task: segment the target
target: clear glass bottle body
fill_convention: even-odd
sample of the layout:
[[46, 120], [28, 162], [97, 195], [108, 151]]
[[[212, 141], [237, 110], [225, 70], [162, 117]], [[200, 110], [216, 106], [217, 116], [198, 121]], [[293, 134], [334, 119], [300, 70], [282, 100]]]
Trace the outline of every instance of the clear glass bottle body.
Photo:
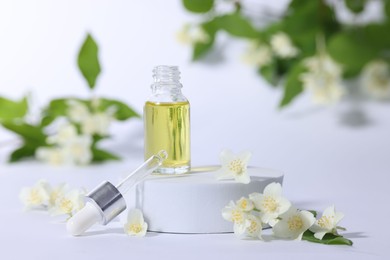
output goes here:
[[144, 153], [145, 159], [161, 150], [165, 150], [169, 156], [163, 163], [155, 172], [162, 174], [181, 174], [190, 171], [190, 105], [188, 101], [181, 92], [180, 73], [176, 66], [156, 66], [153, 71], [154, 82], [152, 85], [152, 94], [144, 105]]

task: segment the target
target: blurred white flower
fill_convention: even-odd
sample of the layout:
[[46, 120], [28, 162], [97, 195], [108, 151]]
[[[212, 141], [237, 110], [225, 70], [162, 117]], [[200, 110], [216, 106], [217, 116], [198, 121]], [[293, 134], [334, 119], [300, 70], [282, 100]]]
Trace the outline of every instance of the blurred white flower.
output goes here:
[[109, 126], [113, 119], [111, 113], [106, 113], [101, 112], [93, 114], [84, 120], [81, 124], [81, 130], [83, 134], [91, 135], [96, 134], [103, 136], [107, 135], [109, 131]]
[[77, 130], [75, 126], [71, 124], [64, 124], [60, 125], [56, 134], [52, 135], [47, 138], [47, 142], [50, 144], [57, 144], [61, 145], [65, 144], [71, 139], [72, 139], [77, 136]]
[[201, 43], [208, 43], [210, 40], [210, 36], [206, 33], [202, 27], [198, 26], [194, 26], [190, 24], [185, 24], [181, 30], [177, 33], [176, 37], [179, 43], [186, 44], [186, 45], [190, 44]]
[[91, 136], [87, 135], [80, 135], [68, 140], [67, 144], [62, 147], [62, 149], [68, 157], [68, 161], [72, 161], [73, 164], [77, 164], [84, 165], [90, 163], [92, 158], [92, 154], [91, 150], [92, 140]]
[[75, 100], [71, 100], [67, 102], [68, 106], [68, 110], [67, 112], [68, 116], [71, 121], [76, 123], [80, 123], [84, 120], [89, 117], [90, 113], [90, 112], [87, 106], [83, 103], [79, 101]]
[[243, 197], [241, 199], [236, 202], [238, 207], [243, 211], [248, 211], [246, 212], [253, 210], [254, 206], [253, 202], [250, 199]]
[[258, 41], [251, 41], [246, 51], [242, 57], [243, 62], [247, 64], [259, 67], [262, 67], [268, 64], [272, 61], [272, 52], [270, 48], [266, 45], [261, 43]]
[[304, 210], [300, 211], [293, 207], [290, 207], [290, 209], [282, 215], [280, 220], [274, 225], [273, 230], [275, 236], [277, 237], [291, 239], [301, 240], [303, 233], [311, 227], [315, 221], [315, 219], [312, 213]]
[[334, 206], [333, 206], [326, 208], [325, 211], [324, 210], [322, 217], [315, 221], [315, 222], [311, 228], [310, 226], [310, 230], [315, 233], [314, 236], [318, 239], [322, 239], [326, 233], [330, 233], [337, 234], [337, 230], [339, 221], [344, 217], [344, 214], [340, 212], [336, 212]]
[[93, 95], [91, 99], [91, 106], [94, 111], [98, 110], [98, 109], [101, 104], [101, 99], [98, 97], [94, 95]]
[[251, 224], [247, 219], [248, 213], [245, 212], [238, 206], [232, 201], [230, 201], [228, 205], [223, 209], [222, 210], [222, 215], [224, 219], [234, 223], [234, 231], [235, 235], [240, 236], [244, 234], [247, 227]]
[[35, 209], [44, 208], [48, 206], [50, 197], [48, 190], [48, 186], [49, 184], [44, 180], [40, 180], [32, 187], [26, 187], [22, 188], [21, 193], [20, 191], [19, 197], [22, 202], [25, 206], [26, 209]]
[[303, 83], [305, 89], [312, 93], [312, 98], [314, 103], [321, 104], [328, 104], [336, 102], [344, 95], [344, 90], [342, 84], [342, 70], [341, 66], [334, 61], [327, 53], [322, 53], [315, 56], [310, 57], [305, 59], [303, 62], [308, 71], [302, 74], [300, 78]]
[[220, 155], [221, 167], [216, 173], [218, 180], [229, 179], [235, 179], [235, 181], [246, 184], [250, 183], [250, 177], [247, 172], [247, 164], [251, 157], [251, 153], [246, 151], [238, 155], [233, 154], [230, 150], [223, 150]]
[[48, 204], [49, 208], [53, 207], [55, 204], [58, 198], [62, 197], [67, 193], [68, 189], [68, 185], [66, 183], [62, 183], [54, 187], [49, 186], [48, 190], [49, 192], [49, 202]]
[[261, 219], [265, 224], [269, 224], [270, 226], [274, 226], [281, 214], [285, 213], [290, 207], [292, 203], [282, 196], [282, 188], [280, 183], [273, 182], [267, 185], [264, 190], [263, 194], [257, 193], [253, 193], [248, 196], [253, 201], [255, 208], [259, 210]]
[[296, 56], [299, 52], [299, 50], [295, 47], [291, 41], [290, 37], [285, 33], [284, 32], [280, 32], [275, 34], [271, 37], [270, 43], [272, 48], [272, 49], [276, 55], [277, 56], [281, 58], [292, 58]]
[[145, 236], [145, 235], [147, 231], [148, 225], [144, 220], [144, 218], [142, 212], [138, 209], [133, 209], [129, 211], [128, 216], [128, 220], [124, 227], [125, 233], [132, 236], [136, 236], [141, 237]]
[[361, 81], [362, 79], [362, 85], [366, 93], [371, 96], [378, 99], [390, 99], [390, 68], [389, 64], [382, 60], [376, 60], [367, 64], [364, 68], [362, 72]]
[[57, 165], [71, 164], [72, 162], [69, 157], [69, 156], [65, 150], [61, 148], [57, 147], [39, 147], [36, 151], [35, 155], [37, 159], [52, 165], [54, 165], [59, 166]]
[[59, 196], [56, 200], [54, 206], [49, 210], [50, 214], [54, 216], [61, 215], [67, 215], [72, 216], [78, 211], [84, 207], [84, 200], [85, 190], [80, 189], [75, 189], [68, 192], [62, 196]]

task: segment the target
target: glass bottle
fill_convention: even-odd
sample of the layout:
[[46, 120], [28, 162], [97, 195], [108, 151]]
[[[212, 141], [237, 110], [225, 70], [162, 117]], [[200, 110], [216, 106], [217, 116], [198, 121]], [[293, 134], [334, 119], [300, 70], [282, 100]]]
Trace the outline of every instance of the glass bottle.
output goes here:
[[180, 82], [180, 73], [177, 66], [156, 66], [153, 71], [154, 82], [151, 87], [152, 94], [144, 105], [144, 156], [147, 158], [161, 150], [165, 150], [169, 157], [164, 161], [162, 166], [154, 172], [162, 174], [181, 174], [190, 171], [190, 105], [188, 101], [181, 91], [182, 85]]

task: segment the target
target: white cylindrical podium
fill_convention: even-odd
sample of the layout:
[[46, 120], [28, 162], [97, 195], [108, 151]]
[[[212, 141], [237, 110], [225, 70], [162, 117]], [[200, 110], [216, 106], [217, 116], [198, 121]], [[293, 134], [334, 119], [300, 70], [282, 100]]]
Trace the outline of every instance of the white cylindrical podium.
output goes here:
[[[231, 200], [235, 201], [254, 192], [262, 193], [265, 187], [270, 183], [275, 182], [282, 183], [283, 179], [283, 174], [277, 171], [268, 169], [252, 167], [248, 168], [248, 172], [251, 177], [251, 182], [247, 184], [238, 183], [233, 180], [226, 180], [220, 181], [216, 180], [215, 171], [216, 167], [203, 167], [193, 169], [191, 173], [180, 176], [152, 176], [147, 179], [134, 190], [126, 194], [126, 198], [128, 209], [137, 208], [143, 212], [149, 231], [176, 233], [218, 233], [233, 232], [233, 225], [222, 218], [221, 211]], [[127, 214], [122, 214], [122, 221], [126, 220]]]

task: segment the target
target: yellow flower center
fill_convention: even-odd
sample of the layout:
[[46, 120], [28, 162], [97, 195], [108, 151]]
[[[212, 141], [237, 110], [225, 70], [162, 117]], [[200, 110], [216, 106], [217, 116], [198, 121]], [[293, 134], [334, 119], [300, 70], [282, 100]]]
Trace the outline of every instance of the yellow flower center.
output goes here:
[[302, 220], [299, 216], [296, 215], [292, 217], [288, 220], [287, 224], [288, 222], [288, 228], [292, 231], [297, 231], [301, 229], [302, 229], [303, 225], [303, 221]]
[[323, 228], [332, 228], [332, 225], [334, 217], [332, 216], [322, 216], [318, 221], [318, 225]]
[[59, 203], [59, 208], [61, 208], [61, 210], [65, 213], [66, 213], [70, 214], [72, 211], [73, 207], [73, 203], [69, 199], [63, 198], [62, 198]]
[[131, 224], [129, 227], [129, 231], [133, 233], [137, 233], [136, 234], [141, 232], [142, 230], [142, 226], [139, 224]]
[[36, 189], [32, 189], [30, 193], [30, 198], [29, 196], [30, 203], [34, 205], [38, 205], [42, 203], [42, 197], [40, 195], [39, 191]]
[[238, 175], [240, 175], [244, 173], [245, 168], [245, 164], [239, 159], [234, 159], [236, 160], [232, 160], [229, 164], [229, 170]]
[[247, 229], [247, 232], [251, 234], [252, 234], [256, 233], [259, 228], [259, 227], [258, 223], [254, 220], [251, 220], [251, 224], [250, 225]]
[[246, 209], [246, 208], [248, 205], [247, 199], [246, 201], [245, 199], [241, 201], [240, 205], [242, 209]]
[[242, 223], [244, 218], [243, 217], [243, 213], [239, 210], [233, 210], [232, 213], [232, 221], [235, 223]]
[[262, 206], [265, 211], [269, 213], [275, 212], [277, 210], [278, 206], [278, 204], [275, 199], [269, 196], [265, 196], [263, 202], [262, 201]]

